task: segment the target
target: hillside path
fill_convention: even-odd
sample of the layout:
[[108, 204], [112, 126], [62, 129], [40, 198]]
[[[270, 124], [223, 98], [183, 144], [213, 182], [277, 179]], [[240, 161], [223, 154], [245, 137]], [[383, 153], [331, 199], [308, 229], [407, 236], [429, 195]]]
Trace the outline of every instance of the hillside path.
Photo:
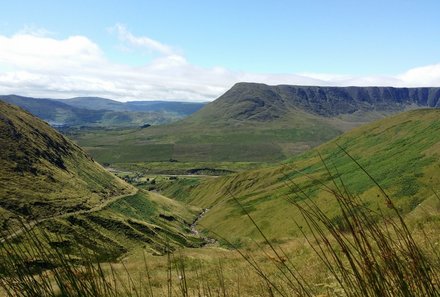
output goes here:
[[12, 239], [17, 236], [23, 233], [27, 229], [31, 228], [42, 222], [53, 219], [64, 218], [74, 215], [78, 215], [90, 213], [99, 211], [111, 204], [123, 198], [131, 196], [137, 194], [140, 189], [133, 187], [133, 191], [130, 193], [111, 197], [107, 199], [100, 204], [87, 210], [83, 210], [57, 215], [36, 220], [24, 224], [26, 225], [17, 230], [13, 231], [13, 233], [5, 237], [0, 239], [0, 243], [2, 243], [9, 239]]

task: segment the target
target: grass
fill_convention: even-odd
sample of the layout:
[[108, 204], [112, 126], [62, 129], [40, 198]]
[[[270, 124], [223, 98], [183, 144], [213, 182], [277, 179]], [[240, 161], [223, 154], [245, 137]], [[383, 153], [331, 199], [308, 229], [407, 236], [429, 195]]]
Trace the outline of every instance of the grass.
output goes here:
[[301, 231], [304, 237], [316, 243], [311, 245], [315, 252], [325, 264], [342, 289], [346, 296], [439, 296], [439, 283], [440, 271], [438, 265], [439, 258], [435, 258], [431, 262], [413, 236], [399, 210], [385, 191], [378, 183], [352, 156], [345, 152], [350, 158], [378, 188], [385, 203], [395, 216], [390, 219], [387, 215], [368, 208], [360, 198], [350, 193], [344, 181], [333, 177], [339, 172], [330, 172], [326, 164], [327, 171], [333, 182], [333, 187], [323, 186], [338, 202], [341, 219], [336, 224], [334, 219], [328, 216], [291, 180], [296, 196], [305, 195], [308, 204], [299, 204], [295, 198], [289, 200], [301, 213], [311, 234]]
[[[119, 130], [110, 132], [98, 129], [77, 132], [69, 135], [90, 153], [94, 158], [103, 163], [124, 163], [177, 160], [181, 162], [267, 162], [280, 161], [292, 155], [306, 150], [340, 134], [343, 129], [335, 126], [331, 120], [305, 114], [295, 111], [291, 116], [284, 119], [272, 122], [261, 122], [257, 121], [243, 122], [239, 121], [232, 123], [228, 121], [214, 122], [209, 122], [202, 118], [189, 118], [175, 124], [151, 127], [144, 129]], [[114, 156], [109, 152], [115, 152]]]
[[[319, 186], [320, 181], [328, 185], [332, 183], [320, 159], [319, 154], [329, 162], [329, 168], [337, 167], [339, 173], [334, 176], [343, 179], [346, 185], [354, 194], [359, 195], [370, 208], [387, 211], [386, 205], [378, 198], [380, 194], [368, 178], [347, 156], [340, 147], [348, 151], [386, 189], [395, 204], [405, 215], [409, 215], [421, 205], [429, 204], [433, 201], [432, 189], [439, 191], [440, 177], [440, 153], [438, 144], [440, 140], [440, 127], [438, 123], [439, 110], [418, 110], [408, 112], [355, 129], [322, 146], [280, 164], [203, 181], [193, 187], [186, 187], [184, 191], [165, 191], [170, 197], [187, 201], [190, 205], [211, 209], [201, 222], [205, 228], [225, 235], [231, 226], [236, 226], [235, 234], [236, 238], [255, 237], [255, 230], [243, 213], [231, 199], [229, 193], [233, 194], [256, 219], [263, 224], [262, 228], [273, 240], [299, 236], [298, 229], [283, 224], [284, 217], [297, 217], [301, 214], [295, 210], [291, 210], [283, 197], [292, 193], [288, 180], [294, 180], [308, 196], [312, 197], [317, 205], [333, 216], [337, 215], [337, 204], [331, 200]], [[419, 214], [418, 219], [424, 221], [424, 216]], [[304, 198], [296, 197], [299, 202]]]
[[[94, 263], [95, 259], [86, 253], [82, 253], [79, 264], [58, 247], [47, 243], [53, 241], [53, 235], [44, 232], [42, 237], [30, 228], [26, 233], [32, 244], [21, 248], [7, 240], [0, 249], [4, 258], [0, 266], [0, 284], [11, 297], [19, 291], [19, 296], [84, 296], [312, 296], [440, 296], [440, 266], [439, 247], [431, 243], [438, 241], [438, 232], [433, 231], [434, 236], [429, 238], [423, 225], [417, 230], [412, 230], [386, 192], [379, 184], [352, 156], [346, 154], [377, 188], [383, 200], [394, 216], [368, 208], [360, 198], [350, 192], [342, 178], [336, 177], [338, 171], [329, 167], [324, 160], [324, 166], [332, 184], [327, 186], [321, 179], [318, 183], [337, 204], [340, 220], [336, 221], [315, 204], [315, 199], [308, 195], [291, 179], [287, 180], [293, 192], [283, 198], [292, 206], [299, 211], [304, 220], [304, 225], [296, 217], [284, 223], [295, 225], [301, 236], [288, 243], [280, 243], [270, 240], [262, 229], [261, 224], [231, 192], [231, 198], [254, 227], [261, 240], [257, 240], [246, 246], [240, 247], [230, 241], [230, 236], [216, 235], [238, 254], [217, 248], [208, 248], [204, 250], [182, 250], [173, 252], [167, 248], [164, 256], [160, 258], [145, 255], [145, 251], [138, 250], [123, 261], [109, 265]], [[138, 196], [133, 196], [125, 202], [139, 206]], [[45, 263], [44, 267], [37, 268], [32, 264]], [[114, 205], [116, 209], [125, 209], [120, 205]], [[440, 197], [434, 193], [439, 203]]]
[[[357, 129], [319, 148], [321, 155], [314, 151], [297, 157], [275, 167], [268, 166], [221, 177], [183, 178], [156, 177], [152, 180], [144, 173], [129, 173], [127, 177], [173, 196], [174, 201], [158, 193], [142, 191], [115, 201], [96, 211], [79, 213], [43, 221], [36, 227], [22, 227], [27, 232], [11, 237], [5, 237], [0, 247], [0, 284], [9, 295], [20, 294], [24, 296], [162, 296], [315, 296], [319, 294], [346, 296], [439, 296], [440, 263], [438, 241], [440, 200], [438, 196], [440, 127], [438, 123], [439, 112], [435, 110], [420, 110], [407, 113]], [[221, 247], [208, 247], [203, 250], [190, 249], [206, 243], [191, 233], [190, 224], [203, 207], [210, 209], [197, 225], [204, 235], [218, 237]], [[82, 177], [99, 187], [101, 178], [85, 170]], [[157, 163], [150, 167], [169, 171], [169, 164]], [[177, 170], [184, 170], [198, 163], [187, 162]], [[145, 173], [151, 168], [146, 164], [136, 164], [132, 168], [145, 168]], [[193, 207], [187, 208], [179, 200], [190, 203]], [[235, 256], [223, 246], [238, 252]]]
[[[155, 193], [150, 193], [141, 190], [136, 194], [121, 198], [96, 211], [74, 214], [42, 221], [34, 227], [44, 230], [49, 239], [47, 245], [56, 247], [65, 253], [75, 257], [80, 257], [78, 250], [93, 254], [95, 259], [102, 261], [113, 261], [126, 254], [141, 248], [149, 253], [159, 255], [163, 254], [166, 248], [173, 249], [185, 246], [198, 247], [204, 244], [204, 240], [192, 234], [189, 227], [199, 210], [194, 208], [188, 208], [182, 204]], [[28, 238], [18, 233], [13, 239], [13, 243], [20, 248], [27, 245]]]
[[[339, 89], [300, 87], [278, 86], [273, 87], [253, 84], [238, 84], [221, 97], [187, 118], [172, 124], [139, 129], [129, 129], [112, 132], [96, 129], [83, 131], [79, 130], [71, 136], [95, 158], [101, 163], [123, 163], [167, 161], [171, 159], [183, 162], [278, 162], [313, 148], [355, 127], [403, 110], [410, 107], [408, 103], [418, 96], [410, 90], [406, 98], [401, 98], [402, 102], [398, 104], [389, 97], [392, 92], [398, 98], [409, 90], [401, 90], [395, 94], [395, 90]], [[371, 98], [380, 98], [381, 103], [375, 102]], [[371, 108], [366, 108], [366, 104], [371, 104]], [[433, 88], [430, 95], [435, 96]]]
[[194, 187], [207, 180], [237, 172], [241, 172], [252, 169], [266, 167], [270, 165], [266, 163], [246, 162], [172, 162], [130, 163], [122, 163], [110, 164], [109, 169], [122, 179], [139, 188], [151, 191], [158, 191], [168, 197], [173, 197], [181, 201], [185, 201], [190, 198], [189, 194]]
[[97, 163], [80, 148], [72, 142], [53, 129], [49, 125], [21, 109], [0, 101], [0, 139], [2, 144], [0, 148], [0, 194], [1, 198], [0, 207], [3, 215], [0, 223], [6, 226], [12, 226], [17, 223], [13, 218], [18, 215], [25, 219], [31, 216], [35, 219], [40, 219], [71, 212], [89, 209], [112, 197], [132, 192], [133, 188], [122, 180], [109, 173]]

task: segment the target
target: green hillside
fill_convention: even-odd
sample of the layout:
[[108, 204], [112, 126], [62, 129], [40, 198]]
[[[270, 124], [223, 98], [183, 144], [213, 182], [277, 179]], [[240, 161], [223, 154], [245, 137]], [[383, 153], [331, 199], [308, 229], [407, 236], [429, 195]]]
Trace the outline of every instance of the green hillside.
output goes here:
[[18, 233], [13, 237], [16, 244], [30, 240], [18, 231], [23, 230], [19, 225], [19, 220], [28, 221], [31, 227], [36, 226], [48, 233], [51, 239], [50, 243], [65, 248], [66, 253], [77, 253], [73, 247], [82, 247], [90, 250], [103, 259], [113, 259], [137, 247], [149, 247], [148, 252], [162, 253], [165, 246], [198, 246], [204, 241], [192, 234], [189, 226], [200, 209], [187, 207], [181, 203], [157, 194], [136, 189], [107, 171], [86, 154], [82, 149], [53, 129], [46, 123], [20, 108], [0, 101], [0, 222], [2, 229], [0, 235], [9, 237], [7, 232], [15, 229]]
[[99, 130], [81, 131], [72, 137], [100, 162], [111, 163], [142, 162], [175, 160], [183, 162], [221, 162], [228, 161], [267, 162], [280, 161], [325, 142], [356, 126], [408, 109], [438, 106], [440, 93], [438, 88], [409, 88], [347, 87], [328, 87], [272, 86], [250, 83], [238, 83], [220, 97], [189, 117], [173, 124], [142, 129], [118, 131], [110, 134]]
[[[80, 212], [66, 215], [43, 221], [38, 225], [37, 234], [43, 229], [50, 239], [49, 244], [62, 249], [63, 253], [81, 257], [79, 247], [93, 252], [100, 261], [111, 261], [136, 249], [143, 249], [150, 254], [161, 255], [168, 249], [173, 250], [177, 247], [198, 247], [204, 244], [203, 240], [192, 233], [189, 226], [198, 212], [198, 208], [190, 207], [156, 193], [139, 190], [137, 193], [120, 198], [109, 203], [101, 208], [91, 211]], [[19, 244], [27, 241], [26, 236], [17, 236], [14, 241]]]
[[[211, 230], [235, 240], [244, 240], [258, 233], [232, 197], [237, 198], [244, 207], [249, 212], [272, 239], [281, 240], [297, 235], [298, 230], [292, 220], [300, 218], [295, 208], [290, 206], [287, 197], [304, 203], [306, 195], [325, 211], [336, 214], [337, 206], [333, 196], [325, 191], [324, 186], [334, 187], [333, 178], [337, 180], [337, 184], [341, 187], [340, 178], [349, 191], [362, 197], [367, 205], [374, 209], [387, 209], [381, 193], [368, 177], [338, 146], [342, 147], [352, 156], [384, 187], [400, 210], [405, 214], [420, 212], [423, 207], [438, 212], [439, 206], [433, 191], [440, 192], [440, 110], [418, 110], [407, 112], [366, 125], [348, 132], [325, 144], [276, 166], [235, 174], [198, 183], [186, 183], [185, 180], [177, 181], [164, 191], [165, 195], [181, 200], [198, 207], [211, 209], [199, 224], [207, 230]], [[321, 154], [333, 176], [331, 179], [318, 154]], [[301, 191], [294, 186], [298, 185]]]
[[0, 210], [2, 217], [16, 215], [24, 217], [32, 216], [36, 218], [40, 218], [74, 211], [90, 209], [108, 198], [129, 193], [133, 191], [132, 187], [105, 170], [90, 157], [79, 147], [54, 130], [47, 124], [20, 108], [0, 101], [0, 197]]

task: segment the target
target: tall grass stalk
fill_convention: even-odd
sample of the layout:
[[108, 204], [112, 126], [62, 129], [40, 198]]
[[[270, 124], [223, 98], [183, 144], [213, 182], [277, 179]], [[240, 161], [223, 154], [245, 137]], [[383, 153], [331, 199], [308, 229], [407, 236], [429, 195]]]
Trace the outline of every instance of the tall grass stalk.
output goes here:
[[381, 211], [374, 211], [367, 207], [359, 197], [351, 194], [341, 178], [336, 178], [325, 161], [321, 159], [333, 183], [333, 187], [324, 187], [336, 200], [342, 219], [336, 222], [315, 204], [314, 200], [305, 193], [293, 180], [289, 181], [294, 196], [286, 199], [299, 210], [307, 226], [306, 230], [297, 224], [302, 234], [344, 292], [345, 296], [385, 296], [439, 296], [439, 268], [426, 256], [413, 237], [403, 217], [389, 196], [376, 180], [347, 152], [342, 148], [344, 152], [371, 180], [378, 187], [387, 208], [392, 210], [393, 216], [386, 215]]

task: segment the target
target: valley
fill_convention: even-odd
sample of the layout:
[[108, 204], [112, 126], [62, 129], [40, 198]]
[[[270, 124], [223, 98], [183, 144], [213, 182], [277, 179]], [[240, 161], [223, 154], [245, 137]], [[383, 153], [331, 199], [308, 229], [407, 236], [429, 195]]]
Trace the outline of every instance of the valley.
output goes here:
[[67, 132], [69, 136], [101, 163], [126, 163], [167, 161], [172, 160], [180, 162], [278, 162], [308, 150], [334, 138], [344, 132], [361, 125], [406, 110], [427, 107], [438, 107], [440, 95], [438, 88], [378, 88], [334, 87], [270, 86], [262, 84], [238, 83], [220, 97], [197, 112], [178, 122], [168, 125], [151, 126], [147, 128], [113, 131], [109, 133], [97, 130]]
[[[90, 274], [81, 285], [88, 286], [91, 279], [104, 289], [108, 278], [123, 291], [114, 296], [202, 296], [340, 296], [351, 276], [339, 281], [338, 263], [349, 263], [351, 253], [360, 259], [351, 269], [365, 269], [361, 252], [365, 245], [372, 245], [366, 254], [377, 260], [377, 274], [390, 269], [386, 260], [381, 257], [384, 246], [397, 247], [392, 255], [400, 273], [415, 279], [406, 261], [407, 246], [427, 255], [425, 265], [433, 265], [426, 278], [437, 278], [440, 198], [440, 91], [436, 88], [390, 88], [274, 86], [240, 82], [216, 100], [197, 110], [175, 102], [172, 108], [186, 110], [187, 114], [174, 123], [155, 122], [150, 126], [100, 123], [84, 126], [75, 124], [56, 130], [35, 114], [0, 100], [1, 172], [0, 223], [3, 227], [0, 248], [0, 276], [5, 288], [16, 283], [30, 285], [33, 281], [29, 274], [49, 288], [45, 280], [46, 271], [74, 271], [80, 275], [85, 268]], [[43, 103], [70, 105], [75, 112], [90, 103], [89, 111], [129, 112], [163, 103], [121, 104], [99, 98], [76, 98], [64, 100], [34, 99]], [[20, 263], [25, 265], [23, 279], [10, 279]], [[420, 293], [438, 289], [428, 284], [420, 287]], [[359, 232], [364, 236], [360, 245], [356, 240]], [[142, 112], [157, 112], [153, 108]], [[331, 261], [325, 255], [336, 256]]]
[[0, 28], [0, 297], [440, 297], [440, 63], [439, 56], [440, 0], [408, 1], [249, 1], [103, 1], [20, 1], [2, 1]]

